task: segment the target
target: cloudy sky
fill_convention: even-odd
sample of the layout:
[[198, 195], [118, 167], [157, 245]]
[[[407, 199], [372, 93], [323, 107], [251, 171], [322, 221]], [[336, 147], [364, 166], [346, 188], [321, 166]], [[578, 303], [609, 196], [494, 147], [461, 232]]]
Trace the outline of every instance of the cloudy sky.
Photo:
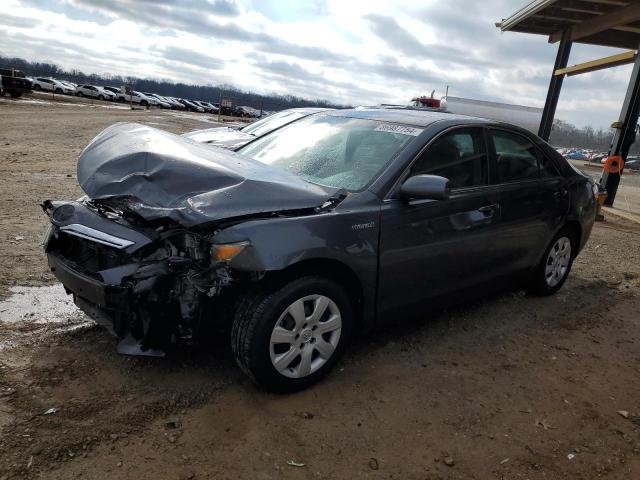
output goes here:
[[[53, 63], [87, 72], [110, 73], [171, 80], [197, 84], [228, 84], [260, 93], [292, 94], [308, 98], [326, 99], [344, 104], [407, 103], [411, 97], [436, 91], [440, 97], [449, 85], [451, 95], [536, 106], [543, 106], [556, 48], [543, 37], [500, 32], [493, 24], [523, 6], [528, 0], [449, 0], [445, 2], [434, 0], [115, 0], [0, 0], [0, 54]], [[628, 66], [566, 79], [557, 117], [579, 125], [607, 126], [617, 118], [632, 67]], [[570, 64], [618, 53], [615, 49], [575, 45]]]

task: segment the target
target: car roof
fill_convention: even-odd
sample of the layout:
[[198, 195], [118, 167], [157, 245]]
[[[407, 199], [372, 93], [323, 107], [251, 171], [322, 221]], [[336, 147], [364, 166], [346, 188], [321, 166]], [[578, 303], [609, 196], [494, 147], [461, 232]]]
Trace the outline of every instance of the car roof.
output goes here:
[[275, 113], [279, 113], [284, 111], [291, 112], [299, 112], [303, 113], [310, 114], [328, 111], [329, 111], [333, 110], [329, 108], [309, 107], [300, 107], [298, 108], [294, 108], [282, 110], [278, 112], [273, 112]]
[[355, 109], [345, 109], [328, 111], [327, 115], [353, 118], [357, 118], [411, 125], [420, 127], [424, 127], [440, 121], [461, 121], [465, 123], [472, 121], [480, 123], [497, 123], [494, 121], [487, 119], [455, 114], [433, 110], [421, 109], [399, 108], [386, 108], [367, 107]]

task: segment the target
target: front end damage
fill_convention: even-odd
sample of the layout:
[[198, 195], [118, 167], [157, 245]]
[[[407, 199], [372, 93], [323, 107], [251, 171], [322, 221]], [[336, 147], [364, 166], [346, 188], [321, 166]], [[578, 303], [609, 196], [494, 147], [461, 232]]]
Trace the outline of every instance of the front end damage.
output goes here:
[[[121, 339], [118, 349], [121, 353], [132, 354], [159, 355], [174, 344], [191, 341], [196, 333], [223, 323], [221, 302], [229, 303], [234, 282], [251, 281], [249, 277], [243, 279], [239, 273], [232, 277], [226, 258], [220, 257], [219, 251], [228, 252], [230, 247], [222, 249], [211, 242], [210, 237], [176, 226], [139, 227], [128, 222], [124, 213], [102, 207], [91, 201], [77, 202], [47, 202], [42, 205], [52, 224], [44, 246], [50, 268], [81, 309]], [[240, 244], [235, 246], [238, 253], [244, 246]]]
[[45, 246], [50, 268], [80, 308], [122, 338], [119, 349], [122, 353], [159, 354], [174, 343], [191, 340], [199, 330], [224, 325], [224, 313], [233, 302], [234, 291], [241, 283], [259, 280], [265, 273], [259, 269], [234, 271], [228, 266], [234, 258], [248, 255], [246, 238], [219, 245], [214, 237], [227, 226], [253, 219], [313, 214], [325, 211], [345, 196], [336, 190], [311, 184], [292, 174], [225, 150], [212, 148], [173, 134], [138, 124], [116, 124], [99, 134], [83, 151], [78, 162], [78, 180], [87, 197], [75, 202], [44, 202], [43, 208], [52, 224]]

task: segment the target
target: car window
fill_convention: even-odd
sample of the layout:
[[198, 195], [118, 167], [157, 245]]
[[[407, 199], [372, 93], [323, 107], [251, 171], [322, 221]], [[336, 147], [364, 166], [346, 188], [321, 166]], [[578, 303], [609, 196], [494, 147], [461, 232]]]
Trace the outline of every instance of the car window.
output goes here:
[[555, 177], [560, 175], [558, 170], [556, 166], [550, 158], [540, 152], [539, 151], [538, 155], [540, 167], [540, 172], [541, 176], [546, 177]]
[[297, 175], [310, 182], [355, 191], [361, 190], [373, 180], [392, 158], [419, 134], [422, 130], [417, 128], [400, 126], [372, 120], [323, 115], [318, 115], [299, 120], [263, 136], [237, 151], [263, 163], [276, 166]]
[[497, 173], [499, 183], [504, 183], [539, 178], [538, 159], [538, 154], [536, 146], [528, 138], [511, 132], [494, 130], [491, 133], [496, 153]]
[[488, 157], [482, 129], [475, 128], [454, 131], [445, 135], [436, 140], [421, 156], [412, 167], [410, 176], [422, 174], [436, 175], [448, 178], [452, 189], [488, 185]]

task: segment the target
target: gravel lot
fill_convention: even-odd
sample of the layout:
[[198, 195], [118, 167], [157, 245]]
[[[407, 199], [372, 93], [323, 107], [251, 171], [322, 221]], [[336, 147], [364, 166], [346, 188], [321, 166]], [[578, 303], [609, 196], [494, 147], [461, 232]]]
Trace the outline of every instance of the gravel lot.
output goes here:
[[[0, 479], [99, 479], [278, 479], [282, 478], [459, 479], [543, 479], [640, 478], [640, 226], [612, 216], [598, 224], [564, 288], [553, 298], [534, 298], [517, 291], [492, 296], [472, 305], [461, 305], [420, 322], [358, 338], [333, 374], [314, 388], [294, 395], [278, 396], [259, 392], [238, 370], [224, 344], [181, 351], [165, 359], [128, 358], [115, 354], [115, 340], [72, 309], [48, 307], [51, 294], [59, 304], [60, 290], [12, 288], [53, 285], [39, 244], [46, 222], [38, 204], [45, 199], [77, 198], [81, 193], [75, 181], [75, 162], [80, 151], [101, 129], [117, 121], [137, 121], [176, 132], [206, 127], [198, 115], [92, 107], [87, 105], [0, 100], [0, 299], [0, 389]], [[16, 314], [9, 306], [21, 305]]]

